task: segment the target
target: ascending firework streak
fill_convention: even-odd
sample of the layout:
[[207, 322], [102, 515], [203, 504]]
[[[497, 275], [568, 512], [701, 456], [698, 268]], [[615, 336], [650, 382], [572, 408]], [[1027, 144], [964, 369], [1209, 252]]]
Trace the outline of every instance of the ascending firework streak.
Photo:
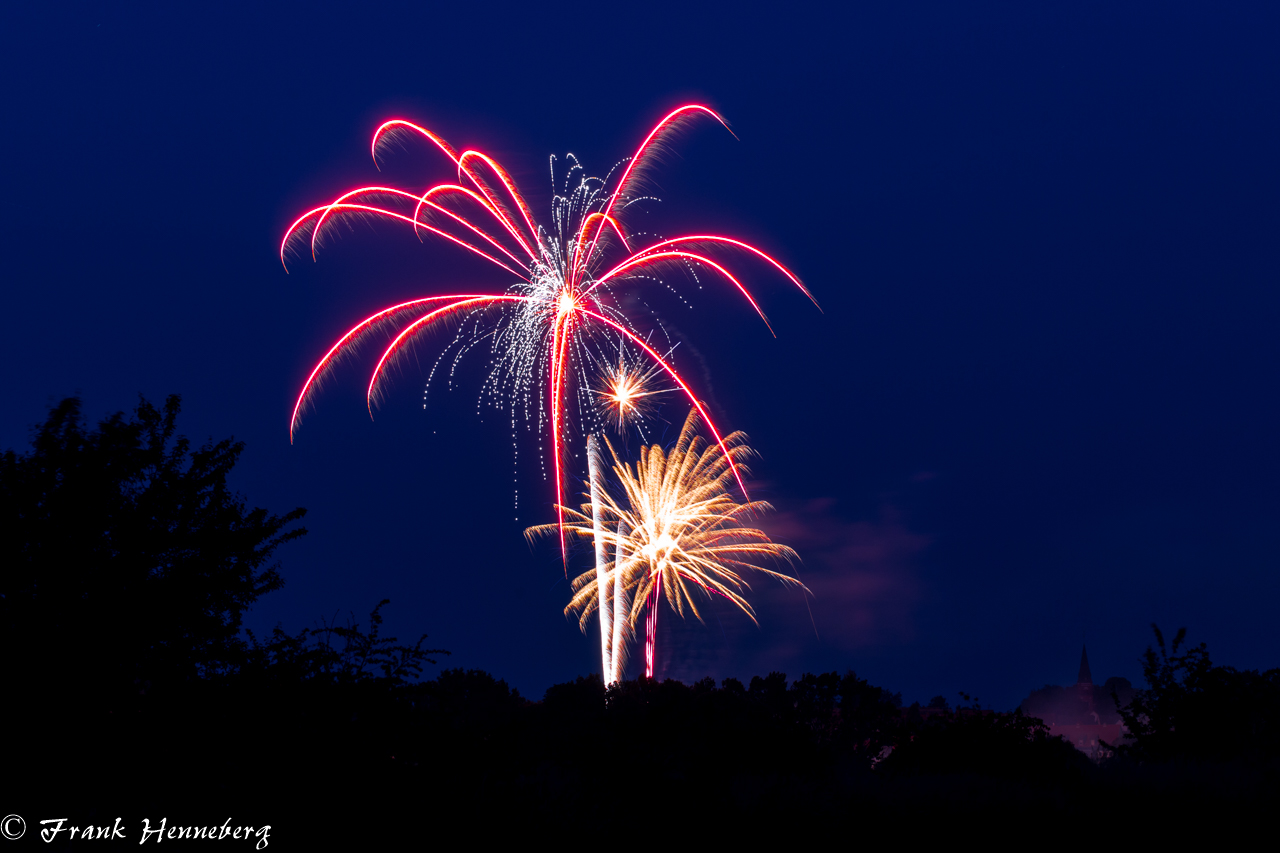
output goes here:
[[[622, 223], [622, 211], [638, 198], [645, 167], [684, 120], [706, 115], [728, 127], [720, 116], [705, 106], [687, 105], [671, 112], [654, 127], [628, 162], [611, 192], [606, 180], [582, 177], [577, 161], [568, 174], [579, 173], [578, 184], [553, 198], [553, 228], [536, 226], [528, 206], [507, 172], [492, 157], [471, 149], [460, 154], [428, 129], [400, 119], [385, 122], [374, 134], [372, 149], [376, 164], [379, 147], [406, 133], [429, 141], [453, 163], [458, 183], [436, 184], [421, 194], [378, 185], [355, 189], [299, 217], [287, 230], [280, 249], [282, 264], [288, 252], [306, 245], [313, 257], [326, 228], [351, 216], [384, 218], [411, 225], [415, 234], [435, 236], [493, 264], [517, 280], [502, 294], [468, 293], [426, 297], [391, 306], [362, 320], [333, 345], [308, 376], [297, 399], [290, 425], [291, 441], [302, 411], [340, 354], [352, 350], [378, 328], [399, 329], [378, 360], [365, 392], [370, 415], [388, 367], [415, 337], [450, 320], [459, 323], [456, 358], [487, 339], [493, 351], [493, 367], [482, 393], [509, 400], [512, 417], [549, 424], [557, 506], [563, 503], [566, 405], [565, 392], [575, 374], [579, 411], [589, 411], [597, 401], [587, 371], [612, 357], [605, 354], [624, 346], [634, 352], [629, 366], [619, 376], [643, 383], [656, 369], [686, 395], [725, 454], [740, 488], [740, 476], [704, 406], [660, 351], [641, 335], [611, 297], [610, 289], [677, 268], [697, 277], [699, 270], [725, 279], [768, 321], [743, 283], [707, 253], [719, 250], [746, 253], [769, 265], [813, 299], [800, 280], [773, 257], [746, 243], [724, 236], [700, 234], [667, 239], [635, 251]], [[620, 423], [634, 411], [636, 388], [614, 382]]]
[[[701, 621], [697, 598], [718, 595], [730, 601], [755, 621], [755, 612], [741, 593], [748, 586], [739, 573], [746, 568], [804, 588], [796, 578], [758, 565], [761, 558], [787, 563], [798, 558], [791, 548], [771, 541], [762, 530], [741, 526], [744, 519], [771, 507], [763, 502], [738, 503], [731, 495], [735, 470], [743, 470], [742, 460], [752, 454], [739, 431], [709, 445], [697, 434], [697, 410], [691, 411], [675, 445], [667, 454], [657, 445], [642, 450], [634, 468], [620, 461], [611, 446], [613, 469], [624, 497], [616, 500], [600, 478], [598, 453], [593, 456], [589, 503], [577, 511], [562, 507], [564, 532], [595, 544], [596, 568], [573, 580], [574, 595], [565, 613], [578, 612], [583, 631], [591, 614], [600, 612], [603, 673], [608, 684], [620, 679], [625, 658], [624, 625], [634, 628], [641, 612], [646, 611], [646, 677], [654, 674], [657, 616], [662, 597], [682, 617], [687, 609]], [[543, 525], [527, 529], [528, 537], [555, 533], [557, 525]]]
[[[611, 662], [613, 649], [620, 645], [613, 637], [610, 602], [615, 601], [614, 575], [609, 566], [609, 544], [606, 540], [603, 516], [603, 465], [600, 456], [599, 443], [594, 435], [589, 435], [587, 442], [591, 523], [594, 549], [600, 630], [601, 635], [602, 675], [606, 685], [612, 683], [610, 676], [613, 671]], [[623, 593], [620, 588], [617, 592], [619, 602]]]

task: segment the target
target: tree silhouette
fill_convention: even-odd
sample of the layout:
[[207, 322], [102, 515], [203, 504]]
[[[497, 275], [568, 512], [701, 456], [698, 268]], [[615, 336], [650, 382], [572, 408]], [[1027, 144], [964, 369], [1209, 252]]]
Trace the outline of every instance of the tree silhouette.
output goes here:
[[300, 508], [281, 516], [246, 507], [242, 497], [228, 488], [226, 479], [244, 447], [230, 438], [193, 449], [189, 439], [175, 434], [180, 397], [172, 395], [160, 410], [142, 398], [131, 417], [116, 412], [91, 429], [84, 422], [79, 398], [63, 399], [34, 431], [30, 452], [0, 454], [0, 606], [0, 652], [10, 672], [23, 674], [52, 689], [59, 681], [78, 690], [143, 692], [157, 685], [185, 682], [227, 667], [237, 658], [242, 614], [259, 596], [283, 584], [272, 557], [279, 545], [305, 534], [305, 528], [289, 527], [306, 513]]
[[[382, 688], [401, 688], [418, 681], [424, 664], [438, 663], [431, 655], [450, 655], [448, 650], [421, 648], [428, 635], [423, 634], [413, 646], [400, 644], [397, 637], [380, 636], [383, 619], [380, 610], [391, 601], [385, 598], [370, 612], [368, 633], [353, 620], [342, 626], [325, 623], [318, 629], [304, 629], [292, 636], [279, 627], [275, 628], [269, 641], [261, 644], [252, 631], [245, 630], [249, 640], [243, 661], [233, 675], [240, 678], [265, 680], [284, 683], [320, 682], [337, 685], [347, 685], [376, 680]], [[335, 646], [335, 638], [343, 642], [340, 649]]]
[[1185, 648], [1186, 628], [1179, 629], [1169, 647], [1155, 623], [1152, 627], [1159, 653], [1150, 645], [1141, 659], [1148, 688], [1136, 692], [1132, 701], [1120, 711], [1133, 742], [1119, 747], [1122, 754], [1145, 763], [1184, 761], [1217, 763], [1244, 760], [1280, 758], [1280, 669], [1242, 671], [1212, 664], [1206, 644]]
[[920, 726], [907, 729], [892, 754], [881, 765], [881, 771], [892, 777], [932, 775], [965, 775], [1016, 780], [1029, 783], [1081, 784], [1091, 765], [1088, 758], [1063, 739], [1050, 736], [1046, 727], [1037, 719], [1025, 716], [1018, 709], [1012, 713], [996, 713], [971, 707], [946, 712]]

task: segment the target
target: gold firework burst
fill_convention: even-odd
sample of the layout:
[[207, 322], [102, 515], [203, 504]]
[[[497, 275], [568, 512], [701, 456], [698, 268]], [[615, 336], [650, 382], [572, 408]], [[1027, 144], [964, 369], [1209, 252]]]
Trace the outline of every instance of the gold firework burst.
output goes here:
[[[613, 611], [633, 627], [647, 606], [653, 620], [661, 597], [682, 617], [688, 611], [701, 621], [701, 607], [713, 595], [723, 596], [756, 622], [755, 611], [742, 593], [750, 588], [742, 576], [745, 570], [757, 571], [784, 583], [804, 587], [796, 578], [766, 567], [762, 562], [790, 563], [798, 559], [794, 549], [771, 541], [763, 531], [743, 524], [771, 507], [762, 501], [740, 503], [733, 497], [734, 467], [744, 471], [743, 460], [753, 454], [740, 431], [724, 437], [725, 451], [697, 435], [696, 410], [687, 419], [676, 443], [668, 453], [657, 445], [642, 449], [634, 467], [620, 460], [610, 444], [619, 496], [598, 489], [595, 504], [584, 504], [580, 511], [564, 508], [566, 534], [596, 543], [598, 564], [602, 554], [608, 562], [573, 580], [574, 595], [565, 613], [577, 613], [582, 627], [596, 610]], [[544, 525], [527, 529], [529, 538], [557, 532], [557, 525]], [[652, 624], [647, 655], [652, 675]], [[614, 643], [614, 659], [622, 650]]]

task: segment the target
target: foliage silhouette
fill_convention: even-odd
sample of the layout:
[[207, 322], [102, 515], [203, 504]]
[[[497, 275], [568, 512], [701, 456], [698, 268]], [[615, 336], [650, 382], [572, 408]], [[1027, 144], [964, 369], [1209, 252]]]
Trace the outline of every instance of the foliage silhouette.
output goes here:
[[882, 762], [881, 772], [891, 776], [958, 775], [981, 776], [1022, 781], [1027, 783], [1080, 784], [1089, 771], [1090, 760], [1067, 741], [1049, 735], [1047, 728], [1037, 719], [1025, 716], [1018, 710], [1011, 713], [998, 713], [971, 708], [960, 708], [932, 718], [927, 724], [907, 731], [905, 738], [899, 740], [894, 751]]
[[131, 418], [117, 412], [90, 429], [83, 420], [79, 399], [63, 399], [34, 431], [31, 451], [20, 454], [10, 450], [0, 455], [0, 556], [6, 568], [0, 579], [0, 645], [7, 667], [38, 679], [73, 668], [82, 688], [91, 681], [99, 691], [129, 684], [132, 690], [184, 682], [232, 665], [238, 653], [242, 614], [259, 597], [283, 584], [272, 557], [279, 546], [307, 532], [292, 525], [306, 513], [300, 508], [279, 517], [259, 508], [247, 509], [243, 500], [225, 482], [244, 445], [231, 439], [193, 449], [189, 439], [175, 434], [180, 399], [174, 394], [158, 409], [142, 398]]
[[1212, 664], [1206, 644], [1185, 648], [1186, 628], [1179, 629], [1168, 648], [1159, 627], [1151, 625], [1159, 652], [1150, 645], [1141, 659], [1147, 687], [1136, 692], [1132, 701], [1120, 711], [1132, 741], [1118, 746], [1120, 754], [1143, 763], [1260, 761], [1274, 764], [1280, 757], [1280, 669], [1242, 671]]
[[[391, 601], [384, 599], [370, 612], [368, 633], [353, 620], [342, 626], [325, 623], [319, 629], [304, 629], [292, 636], [277, 625], [269, 642], [260, 643], [251, 630], [245, 630], [248, 640], [242, 660], [234, 672], [236, 676], [293, 682], [320, 681], [336, 684], [351, 684], [372, 679], [389, 688], [405, 687], [419, 679], [424, 664], [437, 664], [432, 655], [450, 655], [448, 650], [421, 648], [427, 637], [424, 633], [413, 646], [401, 645], [396, 637], [381, 637], [380, 632], [383, 619], [380, 610]], [[343, 643], [341, 650], [334, 647], [335, 637]]]
[[277, 820], [295, 810], [278, 798], [280, 772], [382, 779], [400, 772], [420, 714], [422, 668], [446, 652], [382, 635], [384, 600], [374, 608], [367, 623], [330, 624], [289, 635], [278, 627], [264, 643], [241, 629], [244, 613], [259, 597], [282, 586], [275, 554], [280, 545], [303, 535], [301, 508], [281, 516], [247, 505], [226, 483], [244, 445], [231, 439], [196, 447], [176, 432], [180, 399], [171, 395], [160, 409], [142, 399], [130, 417], [118, 412], [90, 428], [82, 417], [79, 399], [64, 399], [34, 431], [30, 450], [0, 454], [0, 665], [6, 678], [5, 730], [22, 733], [6, 752], [6, 777], [40, 808], [75, 802], [88, 809], [204, 806]]

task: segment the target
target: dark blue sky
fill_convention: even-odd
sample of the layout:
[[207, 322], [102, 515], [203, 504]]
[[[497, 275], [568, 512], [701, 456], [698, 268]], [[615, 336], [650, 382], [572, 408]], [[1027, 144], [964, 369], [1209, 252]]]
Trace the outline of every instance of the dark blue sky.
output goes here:
[[1163, 4], [1006, 4], [790, 4], [552, 5], [514, 10], [422, 3], [127, 8], [101, 3], [6, 7], [0, 19], [5, 98], [0, 446], [20, 447], [52, 401], [79, 392], [93, 417], [179, 391], [192, 438], [235, 436], [248, 442], [235, 482], [251, 502], [279, 512], [306, 505], [311, 535], [281, 552], [287, 586], [258, 605], [250, 624], [296, 628], [391, 598], [387, 628], [454, 650], [448, 664], [488, 669], [531, 694], [596, 666], [595, 642], [560, 614], [568, 595], [556, 554], [525, 546], [523, 525], [550, 519], [551, 492], [527, 453], [517, 473], [523, 504], [515, 521], [510, 431], [500, 418], [477, 418], [475, 376], [421, 410], [424, 374], [406, 369], [374, 424], [361, 407], [366, 364], [352, 365], [324, 393], [292, 448], [286, 430], [293, 397], [314, 360], [355, 320], [391, 302], [466, 282], [501, 287], [505, 281], [392, 229], [356, 229], [287, 276], [274, 256], [281, 232], [297, 213], [359, 183], [389, 180], [409, 187], [442, 176], [425, 151], [407, 150], [380, 175], [366, 153], [372, 128], [399, 115], [499, 157], [540, 204], [548, 154], [574, 152], [598, 174], [629, 153], [656, 117], [690, 99], [719, 108], [741, 140], [703, 125], [660, 172], [652, 230], [713, 229], [755, 241], [790, 264], [815, 291], [825, 314], [767, 275], [752, 273], [778, 335], [775, 341], [744, 307], [705, 290], [663, 311], [689, 342], [677, 357], [727, 426], [746, 430], [761, 453], [758, 494], [780, 507], [770, 529], [801, 552], [813, 602], [756, 583], [761, 629], [727, 611], [667, 636], [665, 672], [684, 678], [849, 668], [912, 699], [962, 690], [1010, 707], [1036, 686], [1072, 681], [1086, 634], [1095, 676], [1137, 676], [1151, 621], [1186, 627], [1222, 661], [1246, 668], [1280, 664], [1274, 621], [1280, 530], [1280, 289], [1276, 288], [1280, 239], [1280, 11], [1273, 4]]

